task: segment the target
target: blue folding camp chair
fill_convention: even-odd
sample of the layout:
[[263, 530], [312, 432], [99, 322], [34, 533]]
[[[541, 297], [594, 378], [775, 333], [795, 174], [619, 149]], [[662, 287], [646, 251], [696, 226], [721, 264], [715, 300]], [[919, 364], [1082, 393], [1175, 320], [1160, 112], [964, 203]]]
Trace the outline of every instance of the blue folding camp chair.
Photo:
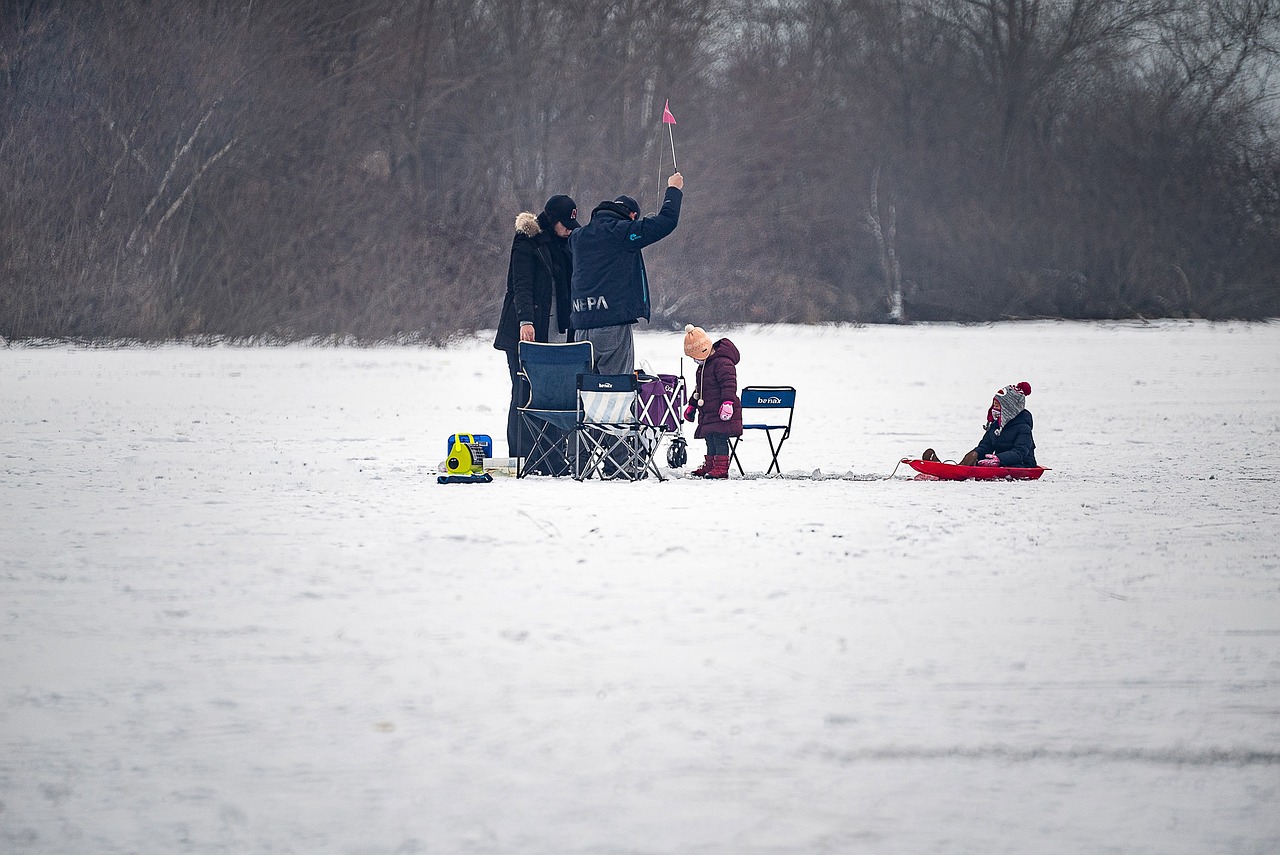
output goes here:
[[742, 437], [733, 437], [730, 441], [731, 457], [741, 475], [746, 475], [737, 454], [738, 445], [749, 430], [762, 430], [767, 437], [771, 453], [771, 463], [765, 474], [781, 473], [778, 457], [784, 443], [790, 436], [796, 389], [789, 386], [749, 386], [742, 389], [741, 402], [744, 433]]
[[594, 357], [591, 342], [584, 341], [571, 343], [520, 342], [518, 346], [521, 373], [529, 384], [529, 398], [525, 405], [518, 407], [520, 416], [533, 438], [532, 446], [525, 456], [517, 458], [517, 479], [532, 474], [575, 474], [576, 450], [570, 444], [575, 437], [578, 414], [577, 377], [591, 372]]

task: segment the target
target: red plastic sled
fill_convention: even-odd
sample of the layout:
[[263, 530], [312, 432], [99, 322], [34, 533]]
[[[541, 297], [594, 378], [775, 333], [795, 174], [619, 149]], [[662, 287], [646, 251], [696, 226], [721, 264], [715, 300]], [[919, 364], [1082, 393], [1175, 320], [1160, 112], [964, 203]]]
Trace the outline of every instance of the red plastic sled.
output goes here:
[[927, 461], [916, 459], [903, 458], [902, 461], [921, 474], [942, 480], [1038, 480], [1047, 469], [1043, 467], [1020, 468], [1016, 467], [982, 466], [963, 466], [958, 464]]

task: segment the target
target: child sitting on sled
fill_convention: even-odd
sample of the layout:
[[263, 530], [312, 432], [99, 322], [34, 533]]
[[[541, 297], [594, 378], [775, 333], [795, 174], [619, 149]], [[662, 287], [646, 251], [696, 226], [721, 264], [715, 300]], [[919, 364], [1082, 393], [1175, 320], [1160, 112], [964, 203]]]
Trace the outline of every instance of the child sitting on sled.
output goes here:
[[[964, 466], [996, 466], [1016, 468], [1032, 468], [1038, 465], [1034, 456], [1035, 445], [1032, 434], [1033, 424], [1032, 414], [1025, 407], [1025, 398], [1031, 394], [1031, 385], [1024, 381], [1006, 386], [996, 391], [989, 409], [983, 437], [976, 447], [968, 452], [959, 463]], [[926, 449], [922, 459], [937, 462], [937, 456], [933, 449]]]
[[684, 353], [698, 363], [693, 394], [684, 412], [685, 421], [699, 421], [694, 437], [706, 439], [707, 454], [702, 465], [692, 472], [693, 476], [727, 480], [730, 462], [729, 439], [743, 434], [741, 403], [737, 387], [736, 366], [740, 358], [739, 351], [729, 339], [721, 338], [713, 343], [704, 329], [690, 325], [685, 326]]

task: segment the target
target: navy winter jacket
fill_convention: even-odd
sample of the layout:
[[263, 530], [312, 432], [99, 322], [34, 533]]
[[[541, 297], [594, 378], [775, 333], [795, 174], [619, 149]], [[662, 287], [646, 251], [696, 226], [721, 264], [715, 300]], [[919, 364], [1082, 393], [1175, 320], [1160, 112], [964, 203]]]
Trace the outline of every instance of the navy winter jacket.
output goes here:
[[573, 258], [571, 289], [571, 325], [575, 331], [628, 324], [650, 317], [650, 293], [641, 250], [669, 235], [677, 227], [682, 199], [682, 190], [668, 186], [661, 209], [657, 214], [630, 221], [626, 208], [617, 203], [604, 201], [593, 210], [590, 222], [570, 235], [569, 243]]
[[999, 435], [995, 434], [996, 425], [992, 424], [987, 430], [975, 450], [979, 460], [992, 453], [999, 457], [1000, 465], [1008, 467], [1034, 467], [1038, 465], [1034, 456], [1035, 445], [1032, 434], [1033, 422], [1032, 414], [1028, 410], [1023, 410], [1005, 426]]

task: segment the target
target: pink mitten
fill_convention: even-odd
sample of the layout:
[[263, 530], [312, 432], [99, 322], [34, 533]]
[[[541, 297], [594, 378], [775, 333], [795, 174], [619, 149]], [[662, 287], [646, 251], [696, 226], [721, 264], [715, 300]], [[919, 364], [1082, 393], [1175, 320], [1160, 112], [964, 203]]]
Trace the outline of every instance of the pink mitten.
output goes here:
[[724, 401], [719, 408], [719, 417], [721, 421], [727, 421], [731, 419], [733, 414], [733, 401]]
[[691, 401], [686, 407], [683, 414], [685, 420], [692, 423], [695, 419], [697, 408], [695, 403]]
[[989, 454], [982, 459], [977, 461], [977, 465], [982, 466], [997, 466], [1001, 465], [1001, 462], [997, 455], [993, 454]]

